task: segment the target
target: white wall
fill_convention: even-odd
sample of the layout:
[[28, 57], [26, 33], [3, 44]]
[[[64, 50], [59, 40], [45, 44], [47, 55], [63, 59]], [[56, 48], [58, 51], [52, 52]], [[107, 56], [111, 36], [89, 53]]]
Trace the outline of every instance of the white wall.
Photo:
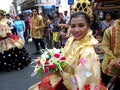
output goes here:
[[68, 5], [68, 0], [61, 0], [61, 4], [59, 8], [59, 12], [65, 13], [64, 12], [64, 11], [68, 11], [68, 15], [70, 16], [70, 5]]

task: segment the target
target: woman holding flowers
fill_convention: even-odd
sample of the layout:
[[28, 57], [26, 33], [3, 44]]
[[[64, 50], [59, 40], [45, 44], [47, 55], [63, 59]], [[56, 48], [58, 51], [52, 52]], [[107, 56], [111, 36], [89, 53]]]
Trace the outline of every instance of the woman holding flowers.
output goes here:
[[[86, 13], [82, 12], [77, 12], [72, 15], [70, 19], [70, 23], [71, 31], [70, 31], [72, 35], [68, 40], [64, 48], [64, 52], [63, 52], [66, 58], [66, 61], [67, 63], [63, 69], [64, 70], [60, 72], [60, 75], [56, 74], [49, 75], [42, 80], [38, 85], [39, 90], [101, 90], [100, 87], [101, 87], [100, 82], [100, 64], [97, 56], [94, 50], [94, 44], [98, 43], [97, 42], [97, 41], [92, 35], [92, 33], [90, 29], [90, 19], [88, 15]], [[104, 90], [103, 88], [102, 90]]]

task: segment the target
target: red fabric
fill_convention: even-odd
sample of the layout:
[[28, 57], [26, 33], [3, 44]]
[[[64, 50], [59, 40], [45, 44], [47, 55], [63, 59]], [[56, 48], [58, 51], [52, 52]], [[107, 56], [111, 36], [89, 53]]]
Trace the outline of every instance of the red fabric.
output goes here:
[[16, 35], [14, 35], [10, 33], [6, 34], [15, 41], [16, 41], [20, 38]]
[[39, 90], [67, 90], [64, 85], [63, 86], [62, 80], [56, 85], [53, 87], [50, 85], [50, 78], [52, 75], [53, 74], [49, 74], [49, 75], [42, 79], [42, 80], [38, 85]]
[[84, 88], [86, 90], [90, 90], [90, 85], [88, 84], [89, 85], [85, 85]]

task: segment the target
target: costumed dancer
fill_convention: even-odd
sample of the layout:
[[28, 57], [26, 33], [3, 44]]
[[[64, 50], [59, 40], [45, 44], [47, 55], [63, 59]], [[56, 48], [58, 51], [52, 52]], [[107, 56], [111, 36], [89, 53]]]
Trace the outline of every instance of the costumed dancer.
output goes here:
[[[119, 90], [120, 88], [120, 44], [119, 46], [120, 40], [120, 36], [119, 36], [120, 34], [120, 15], [118, 15], [119, 17], [119, 19], [116, 20], [114, 25], [111, 27], [106, 29], [105, 33], [104, 34], [102, 43], [102, 47], [104, 51], [105, 52], [104, 57], [102, 64], [102, 70], [104, 74], [102, 74], [102, 77], [103, 81], [107, 87], [108, 82], [109, 83], [112, 77], [113, 78], [117, 78], [113, 80], [114, 84], [114, 88], [112, 90]], [[108, 89], [110, 90], [112, 89]]]
[[90, 29], [90, 19], [88, 15], [86, 13], [82, 12], [77, 12], [72, 15], [71, 14], [70, 23], [70, 28], [72, 36], [70, 37], [69, 38], [65, 45], [64, 50], [64, 54], [68, 63], [63, 70], [63, 72], [59, 74], [61, 75], [55, 74], [51, 74], [42, 79], [43, 80], [32, 87], [28, 89], [30, 90], [106, 90], [106, 88], [99, 82], [101, 82], [100, 77], [100, 63], [98, 57], [99, 56], [95, 53], [94, 46], [94, 45], [98, 43], [98, 42], [94, 37], [92, 34], [92, 32]]
[[0, 71], [10, 71], [14, 69], [15, 70], [20, 70], [22, 69], [30, 63], [31, 59], [30, 59], [29, 55], [24, 47], [24, 41], [17, 36], [12, 34], [8, 27], [7, 22], [5, 18], [5, 12], [4, 10], [0, 10]]

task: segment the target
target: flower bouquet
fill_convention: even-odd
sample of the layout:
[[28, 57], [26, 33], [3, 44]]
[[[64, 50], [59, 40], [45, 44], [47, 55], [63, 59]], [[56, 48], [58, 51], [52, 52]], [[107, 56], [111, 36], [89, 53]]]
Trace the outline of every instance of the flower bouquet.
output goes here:
[[49, 72], [52, 73], [58, 73], [59, 71], [63, 71], [63, 69], [67, 63], [66, 60], [66, 58], [63, 53], [64, 52], [63, 49], [58, 49], [54, 48], [52, 49], [48, 49], [42, 50], [42, 55], [40, 57], [36, 57], [38, 58], [34, 60], [31, 64], [35, 63], [37, 64], [33, 67], [35, 67], [34, 71], [31, 76], [33, 76], [37, 74], [37, 72], [40, 77], [41, 77], [45, 76], [43, 75]]

